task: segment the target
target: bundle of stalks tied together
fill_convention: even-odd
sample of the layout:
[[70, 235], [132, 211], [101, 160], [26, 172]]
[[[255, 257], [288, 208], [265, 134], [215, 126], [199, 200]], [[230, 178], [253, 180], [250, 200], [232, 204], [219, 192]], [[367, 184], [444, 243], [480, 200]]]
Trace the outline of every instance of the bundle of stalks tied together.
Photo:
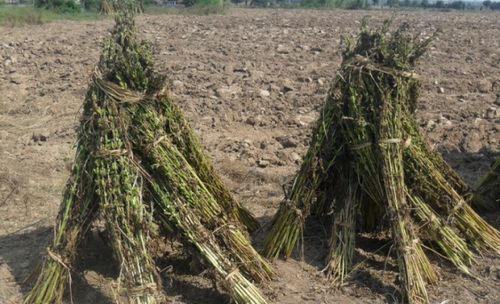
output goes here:
[[356, 233], [362, 231], [383, 231], [388, 228], [392, 237], [393, 251], [397, 253], [402, 300], [411, 303], [429, 303], [425, 284], [438, 282], [438, 273], [428, 260], [426, 250], [437, 251], [467, 275], [476, 253], [487, 250], [500, 254], [500, 234], [475, 213], [468, 202], [470, 197], [468, 188], [459, 176], [429, 145], [420, 132], [415, 117], [419, 85], [418, 75], [414, 73], [415, 63], [424, 53], [431, 40], [412, 35], [406, 23], [393, 32], [389, 30], [391, 22], [387, 20], [381, 28], [371, 31], [364, 22], [356, 41], [347, 39], [341, 67], [332, 85], [313, 132], [313, 138], [300, 170], [273, 220], [272, 226], [265, 244], [265, 253], [268, 257], [289, 256], [303, 233], [305, 220], [310, 214], [325, 219], [330, 225], [330, 247], [325, 270], [334, 284], [341, 285], [352, 268]]
[[264, 297], [251, 281], [259, 282], [270, 278], [273, 274], [271, 267], [252, 247], [247, 231], [258, 229], [258, 223], [249, 212], [237, 203], [223, 184], [203, 150], [198, 139], [183, 117], [181, 111], [163, 89], [163, 78], [154, 73], [151, 47], [137, 39], [132, 14], [123, 12], [116, 16], [116, 24], [109, 39], [105, 44], [99, 64], [94, 73], [86, 96], [80, 126], [77, 132], [76, 155], [55, 228], [55, 236], [35, 285], [26, 298], [25, 303], [45, 304], [62, 302], [64, 290], [71, 278], [72, 266], [77, 258], [79, 249], [94, 220], [99, 218], [105, 223], [106, 233], [120, 268], [119, 286], [116, 290], [117, 298], [127, 297], [129, 302], [138, 304], [163, 303], [165, 297], [160, 276], [150, 244], [154, 239], [166, 235], [175, 237], [215, 272], [225, 288], [236, 303], [266, 303]]
[[121, 11], [125, 9], [135, 14], [139, 14], [144, 12], [144, 8], [143, 1], [129, 0], [100, 0], [99, 7], [99, 13], [105, 15], [109, 15], [114, 14]]

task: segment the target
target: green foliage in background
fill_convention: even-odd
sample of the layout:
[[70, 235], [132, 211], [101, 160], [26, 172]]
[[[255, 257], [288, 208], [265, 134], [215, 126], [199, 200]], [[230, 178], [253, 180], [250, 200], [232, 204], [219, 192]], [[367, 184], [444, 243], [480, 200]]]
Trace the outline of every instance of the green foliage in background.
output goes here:
[[72, 0], [34, 0], [34, 6], [38, 8], [45, 8], [56, 11], [56, 12], [61, 13], [77, 13], [81, 11], [81, 8], [79, 4]]
[[14, 7], [5, 7], [0, 10], [0, 25], [14, 26], [18, 26], [26, 24], [41, 24], [43, 23], [42, 19], [42, 15], [40, 11], [30, 8], [29, 9]]
[[37, 25], [57, 20], [94, 20], [100, 18], [97, 14], [89, 12], [67, 13], [61, 13], [43, 8], [36, 8], [29, 6], [10, 6], [4, 5], [0, 11], [0, 26], [8, 26], [10, 27], [28, 25]]
[[102, 1], [100, 0], [82, 0], [82, 3], [81, 1], [83, 8], [87, 11], [98, 11]]

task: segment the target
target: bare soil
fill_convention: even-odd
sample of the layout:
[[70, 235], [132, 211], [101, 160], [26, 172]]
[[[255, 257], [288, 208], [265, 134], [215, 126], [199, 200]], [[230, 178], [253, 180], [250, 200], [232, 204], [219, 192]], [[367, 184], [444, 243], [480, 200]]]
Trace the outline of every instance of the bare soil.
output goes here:
[[[310, 139], [311, 124], [317, 116], [329, 85], [340, 64], [341, 35], [356, 33], [363, 17], [368, 16], [377, 24], [394, 15], [388, 11], [234, 10], [224, 16], [141, 16], [138, 20], [140, 35], [155, 45], [157, 68], [168, 76], [171, 90], [230, 188], [240, 201], [254, 213], [266, 228], [283, 196], [282, 185], [293, 178]], [[89, 77], [98, 59], [101, 42], [113, 24], [111, 19], [91, 22], [56, 22], [43, 25], [14, 28], [0, 27], [0, 303], [19, 303], [30, 285], [29, 275], [35, 270], [51, 239], [52, 228], [71, 163], [75, 130]], [[437, 31], [438, 37], [418, 68], [423, 84], [418, 113], [419, 122], [432, 143], [471, 184], [476, 183], [500, 148], [500, 17], [499, 13], [459, 12], [399, 11], [394, 23], [409, 22], [417, 32], [429, 35]], [[311, 222], [305, 236], [305, 256], [275, 262], [279, 278], [262, 287], [272, 303], [394, 303], [397, 298], [397, 267], [389, 252], [390, 244], [360, 236], [356, 259], [360, 263], [341, 290], [331, 288], [321, 272], [326, 251], [324, 227]], [[436, 255], [431, 258], [440, 270], [442, 281], [429, 289], [432, 303], [498, 303], [500, 296], [500, 258], [488, 255], [478, 257], [474, 270], [479, 279], [465, 277]], [[117, 274], [117, 267], [106, 244], [98, 233], [93, 233], [82, 253], [82, 260], [74, 269], [72, 291], [74, 303], [112, 303], [111, 285]], [[188, 258], [171, 256], [165, 260], [164, 277], [169, 296], [174, 303], [225, 303], [229, 298], [215, 290], [207, 272], [192, 272]], [[499, 214], [486, 214], [487, 219], [498, 228]], [[261, 246], [264, 235], [263, 230], [255, 236], [256, 246]]]

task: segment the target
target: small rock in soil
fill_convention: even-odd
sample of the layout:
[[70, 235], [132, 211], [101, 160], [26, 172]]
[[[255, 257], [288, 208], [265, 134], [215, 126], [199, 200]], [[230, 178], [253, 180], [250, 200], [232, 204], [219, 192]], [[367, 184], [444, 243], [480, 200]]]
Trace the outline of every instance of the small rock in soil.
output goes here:
[[261, 120], [257, 117], [251, 116], [246, 119], [246, 123], [253, 126], [259, 125], [260, 121]]
[[482, 147], [481, 138], [479, 134], [474, 131], [468, 134], [467, 134], [462, 143], [462, 147], [464, 151], [469, 152], [476, 153], [480, 151]]
[[257, 163], [258, 167], [264, 168], [269, 166], [270, 165], [270, 161], [262, 159], [258, 160]]
[[313, 81], [311, 77], [300, 77], [299, 76], [298, 81], [302, 82], [311, 83]]
[[18, 84], [18, 85], [22, 83], [22, 79], [20, 75], [14, 74], [12, 76], [11, 74], [10, 81], [11, 83]]
[[47, 141], [48, 137], [47, 135], [43, 134], [33, 134], [32, 136], [32, 140], [35, 142], [43, 142]]
[[260, 90], [260, 96], [263, 97], [268, 97], [270, 96], [270, 92], [267, 90]]
[[485, 118], [490, 119], [494, 119], [498, 117], [499, 115], [499, 110], [495, 107], [491, 107], [487, 109], [485, 114]]
[[174, 88], [181, 88], [183, 86], [183, 82], [179, 80], [174, 80], [172, 84]]
[[497, 80], [493, 82], [492, 87], [492, 91], [495, 93], [500, 94], [500, 80]]
[[492, 83], [486, 79], [482, 79], [477, 82], [476, 87], [477, 91], [478, 91], [481, 93], [487, 93], [491, 91], [492, 89]]
[[286, 136], [280, 136], [275, 139], [284, 147], [282, 148], [294, 148], [298, 146], [298, 143], [294, 138]]
[[282, 166], [288, 163], [289, 161], [289, 157], [288, 152], [287, 154], [284, 150], [280, 150], [275, 153], [275, 154], [277, 158], [276, 163], [277, 164], [280, 166]]
[[439, 123], [442, 127], [447, 128], [453, 127], [452, 126], [453, 124], [452, 123], [449, 119], [443, 116], [440, 116], [439, 119]]
[[286, 84], [283, 86], [282, 92], [285, 93], [292, 91], [293, 91], [293, 89], [290, 85]]
[[311, 48], [307, 45], [298, 45], [298, 49], [299, 48], [305, 51], [309, 51], [310, 49]]
[[291, 160], [298, 164], [301, 160], [302, 159], [298, 153], [294, 152], [292, 152], [290, 156]]
[[284, 54], [288, 54], [290, 52], [289, 48], [288, 48], [285, 46], [280, 44], [279, 46], [278, 44], [276, 51], [278, 52], [276, 53]]
[[268, 90], [272, 92], [275, 91], [273, 92], [278, 92], [280, 91], [279, 87], [273, 84], [270, 84]]
[[233, 96], [240, 92], [241, 90], [242, 89], [237, 86], [230, 86], [226, 87], [222, 87], [217, 89], [216, 92], [215, 91], [217, 97], [224, 98], [228, 98]]

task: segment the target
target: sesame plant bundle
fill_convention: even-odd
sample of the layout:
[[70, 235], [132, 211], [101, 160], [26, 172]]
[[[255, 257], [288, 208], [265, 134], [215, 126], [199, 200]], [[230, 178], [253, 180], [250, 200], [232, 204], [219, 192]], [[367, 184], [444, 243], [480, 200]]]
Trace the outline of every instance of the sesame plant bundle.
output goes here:
[[117, 298], [126, 297], [130, 303], [141, 304], [165, 303], [165, 295], [155, 261], [155, 252], [151, 252], [151, 242], [164, 236], [177, 238], [210, 268], [214, 269], [219, 280], [236, 303], [267, 303], [253, 282], [268, 280], [273, 274], [271, 267], [252, 247], [247, 231], [258, 228], [258, 223], [249, 212], [237, 203], [223, 184], [203, 150], [199, 141], [171, 97], [163, 88], [164, 79], [155, 73], [150, 45], [137, 40], [132, 11], [124, 9], [116, 17], [116, 24], [105, 46], [98, 66], [94, 72], [85, 100], [82, 118], [77, 134], [76, 157], [57, 220], [54, 238], [37, 281], [25, 299], [25, 303], [62, 303], [65, 288], [71, 281], [72, 266], [78, 257], [78, 249], [84, 250], [82, 242], [94, 219], [102, 219], [114, 254], [120, 267], [119, 284], [115, 291]]
[[324, 271], [335, 285], [341, 285], [351, 270], [357, 232], [389, 230], [400, 274], [400, 290], [402, 301], [410, 303], [429, 303], [425, 284], [438, 282], [438, 274], [427, 257], [427, 252], [438, 252], [466, 274], [471, 274], [470, 267], [477, 253], [484, 251], [500, 253], [500, 234], [475, 213], [469, 204], [469, 188], [455, 171], [429, 145], [418, 128], [415, 115], [420, 83], [414, 71], [416, 62], [424, 53], [431, 40], [410, 34], [408, 25], [404, 24], [394, 31], [390, 31], [390, 21], [386, 21], [383, 26], [375, 30], [369, 29], [364, 22], [355, 41], [347, 39], [341, 67], [328, 93], [326, 101], [314, 130], [310, 146], [297, 175], [273, 220], [271, 229], [266, 239], [264, 251], [268, 257], [290, 256], [303, 235], [305, 220], [312, 214], [330, 223], [330, 247]]
[[105, 15], [109, 15], [113, 13], [114, 13], [115, 10], [114, 9], [113, 0], [101, 0], [100, 2], [99, 9], [99, 13]]
[[99, 7], [99, 13], [103, 15], [109, 15], [114, 14], [118, 12], [123, 8], [125, 8], [136, 14], [144, 13], [143, 1], [131, 0], [100, 0]]

